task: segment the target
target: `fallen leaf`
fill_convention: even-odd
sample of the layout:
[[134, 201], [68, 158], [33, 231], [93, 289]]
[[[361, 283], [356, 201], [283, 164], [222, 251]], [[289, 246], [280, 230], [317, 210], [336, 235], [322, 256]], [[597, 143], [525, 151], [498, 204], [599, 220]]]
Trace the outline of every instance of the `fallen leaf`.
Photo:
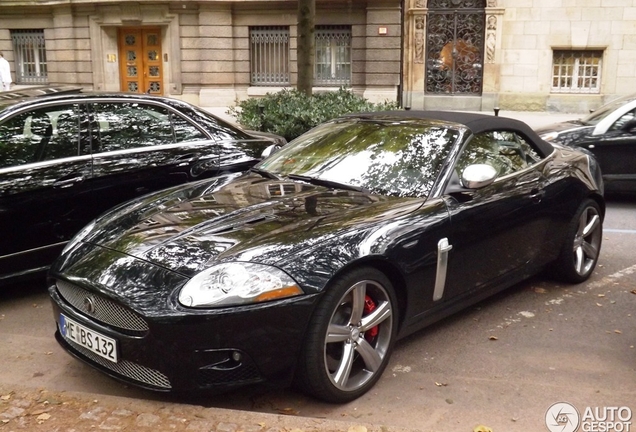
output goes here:
[[0, 400], [10, 400], [11, 396], [11, 394], [6, 394], [8, 395], [4, 395], [0, 396]]
[[41, 413], [37, 418], [37, 420], [42, 421], [50, 419], [51, 415], [47, 413]]
[[498, 340], [498, 337], [494, 336], [490, 336], [489, 339], [490, 340]]
[[473, 430], [473, 432], [493, 432], [492, 429], [486, 426], [482, 425], [477, 425]]
[[618, 330], [614, 330], [614, 333], [618, 334], [622, 334], [622, 331]]
[[282, 414], [289, 415], [297, 415], [300, 413], [292, 408], [283, 408], [281, 409], [277, 409], [278, 412]]
[[630, 291], [632, 294], [636, 294], [636, 289]]
[[605, 297], [605, 294], [599, 294], [596, 296], [601, 297]]
[[261, 428], [265, 428], [266, 427], [266, 423], [264, 422], [259, 422], [258, 424]]
[[537, 293], [543, 294], [549, 292], [546, 289], [538, 287], [536, 287], [535, 289], [534, 287], [534, 292]]
[[439, 387], [446, 386], [449, 384], [445, 383], [435, 382], [435, 385]]
[[597, 306], [602, 307], [603, 305], [599, 303], [596, 303]]

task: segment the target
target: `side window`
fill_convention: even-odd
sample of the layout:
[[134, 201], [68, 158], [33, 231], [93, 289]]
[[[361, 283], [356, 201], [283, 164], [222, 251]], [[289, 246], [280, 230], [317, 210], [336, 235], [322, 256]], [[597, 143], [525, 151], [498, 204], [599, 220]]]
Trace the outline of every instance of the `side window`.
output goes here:
[[206, 140], [209, 139], [204, 133], [199, 130], [196, 126], [186, 119], [179, 115], [172, 113], [172, 123], [174, 127], [175, 134], [177, 142], [194, 141]]
[[75, 156], [79, 155], [80, 126], [80, 118], [78, 105], [64, 107], [56, 107], [56, 110], [48, 113], [51, 119], [52, 129], [52, 133], [46, 145], [38, 156], [38, 160], [42, 161]]
[[169, 112], [164, 108], [151, 105], [129, 102], [121, 103], [110, 102], [106, 103], [97, 103], [93, 105], [93, 117], [97, 125], [96, 129], [98, 143], [95, 147], [95, 152], [106, 152], [175, 143], [175, 137], [173, 131]]
[[636, 119], [636, 109], [634, 109], [622, 115], [610, 128], [610, 130], [619, 130], [629, 122], [635, 119]]
[[524, 169], [540, 161], [541, 157], [523, 137], [513, 132], [505, 131], [492, 131], [474, 135], [463, 151], [456, 168], [458, 175], [460, 175], [464, 168], [472, 164], [487, 164], [496, 168], [500, 176], [507, 175]]
[[55, 106], [21, 113], [6, 120], [0, 124], [0, 168], [16, 166], [41, 161], [70, 157], [78, 155], [79, 128], [79, 121], [76, 104], [66, 106]]

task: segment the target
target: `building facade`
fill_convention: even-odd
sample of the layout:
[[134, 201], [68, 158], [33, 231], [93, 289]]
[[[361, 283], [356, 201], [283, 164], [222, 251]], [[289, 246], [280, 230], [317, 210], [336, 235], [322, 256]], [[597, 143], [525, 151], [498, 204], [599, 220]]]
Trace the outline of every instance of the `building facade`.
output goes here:
[[[314, 81], [316, 92], [345, 86], [373, 101], [394, 100], [413, 109], [510, 110], [549, 110], [580, 113], [619, 96], [636, 92], [636, 0], [316, 0], [315, 57]], [[77, 85], [96, 90], [146, 92], [181, 98], [202, 106], [230, 106], [243, 99], [296, 86], [297, 0], [200, 0], [196, 1], [54, 0], [3, 0], [0, 4], [0, 50], [11, 63], [16, 85]]]

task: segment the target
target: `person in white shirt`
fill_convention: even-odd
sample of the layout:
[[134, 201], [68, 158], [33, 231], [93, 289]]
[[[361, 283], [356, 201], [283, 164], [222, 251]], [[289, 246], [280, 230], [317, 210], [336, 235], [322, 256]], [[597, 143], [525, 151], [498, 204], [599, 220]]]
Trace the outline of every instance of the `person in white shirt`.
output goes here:
[[3, 53], [0, 52], [0, 79], [2, 83], [2, 91], [9, 91], [11, 87], [12, 80], [11, 75], [10, 65], [8, 61], [4, 58]]

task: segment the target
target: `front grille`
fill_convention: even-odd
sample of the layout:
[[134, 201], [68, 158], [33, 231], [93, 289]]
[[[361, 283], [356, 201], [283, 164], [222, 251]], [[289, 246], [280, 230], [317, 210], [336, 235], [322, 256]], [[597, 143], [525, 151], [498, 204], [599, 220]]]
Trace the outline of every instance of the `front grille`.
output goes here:
[[[119, 305], [112, 301], [90, 292], [73, 284], [63, 281], [57, 281], [56, 284], [60, 296], [81, 313], [89, 316], [93, 319], [102, 323], [124, 330], [139, 332], [145, 332], [149, 329], [148, 325], [144, 319], [136, 313]], [[87, 307], [88, 303], [92, 307]]]
[[120, 361], [116, 363], [111, 362], [76, 344], [71, 340], [64, 338], [67, 343], [71, 345], [74, 349], [95, 363], [100, 365], [132, 380], [162, 389], [168, 389], [172, 388], [170, 381], [165, 375], [160, 372], [150, 368], [125, 360]]

